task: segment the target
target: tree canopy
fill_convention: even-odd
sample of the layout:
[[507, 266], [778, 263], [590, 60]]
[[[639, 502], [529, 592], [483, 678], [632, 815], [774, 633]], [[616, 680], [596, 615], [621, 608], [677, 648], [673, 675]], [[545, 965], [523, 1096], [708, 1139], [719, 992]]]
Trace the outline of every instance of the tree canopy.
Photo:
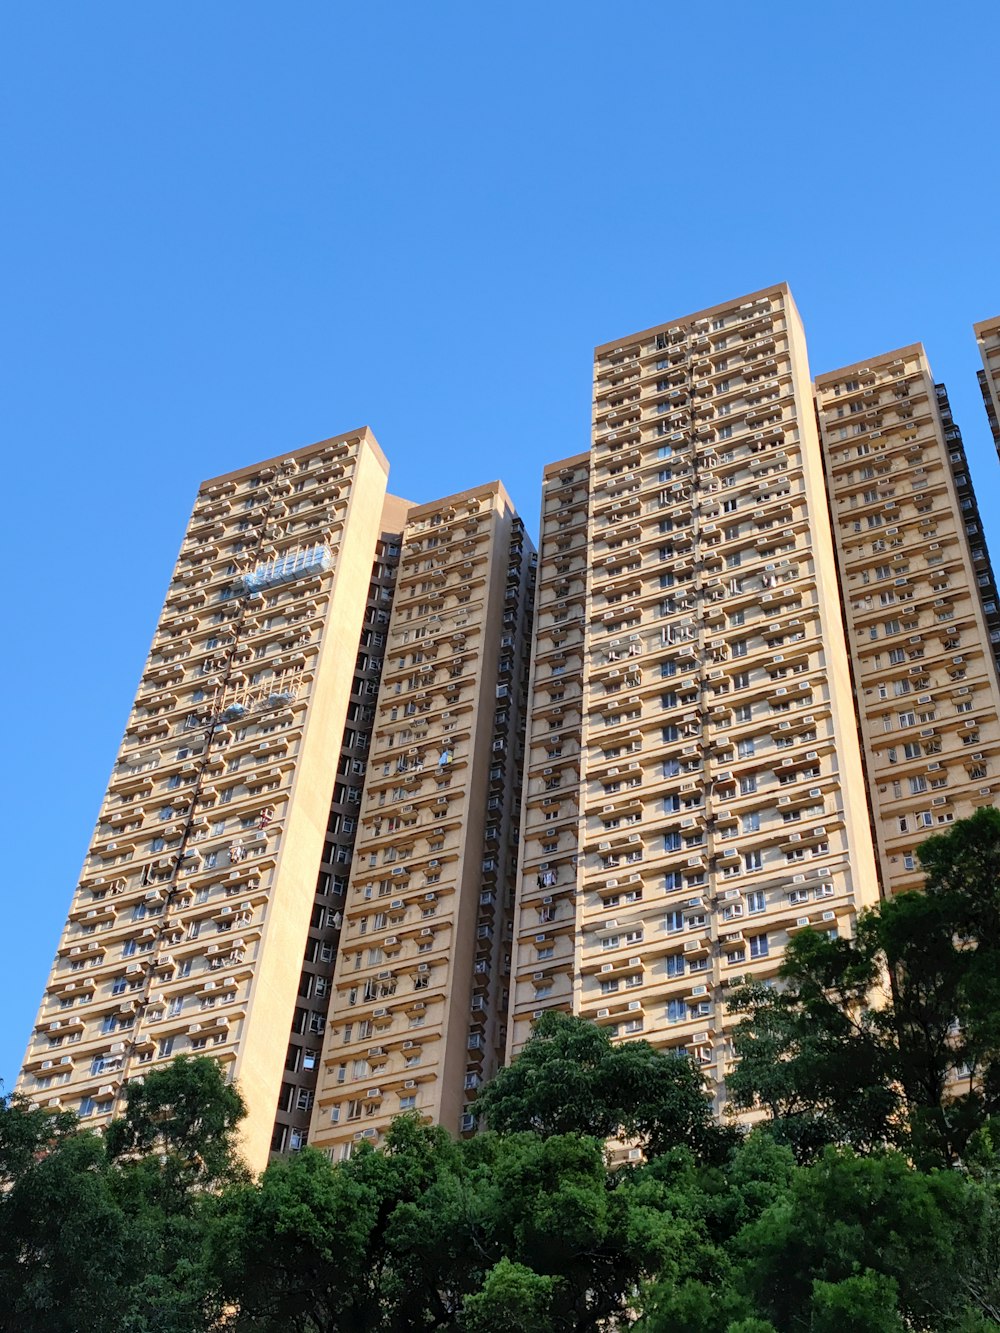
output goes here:
[[[753, 1131], [715, 1124], [697, 1067], [639, 1042], [617, 1046], [596, 1026], [564, 1015], [546, 1015], [516, 1060], [487, 1086], [476, 1105], [484, 1131], [460, 1142], [411, 1114], [397, 1118], [378, 1150], [366, 1145], [337, 1165], [312, 1148], [276, 1159], [254, 1180], [237, 1159], [242, 1100], [211, 1059], [182, 1059], [127, 1085], [123, 1113], [101, 1136], [67, 1113], [42, 1110], [16, 1097], [0, 1100], [0, 1333], [546, 1333], [904, 1333], [985, 1333], [1000, 1326], [1000, 1119], [996, 1115], [1000, 813], [988, 810], [923, 846], [928, 892], [881, 904], [846, 942], [806, 932], [793, 942], [778, 987], [745, 986], [736, 998], [741, 1063], [728, 1091], [758, 1117]], [[641, 1160], [613, 1166], [608, 1140], [642, 1146]]]
[[733, 1136], [714, 1122], [701, 1074], [689, 1060], [655, 1049], [644, 1040], [615, 1044], [603, 1028], [551, 1010], [536, 1021], [530, 1039], [512, 1065], [500, 1070], [478, 1097], [475, 1108], [490, 1128], [502, 1134], [527, 1130], [545, 1137], [565, 1133], [591, 1135], [601, 1139], [622, 1139], [639, 1145], [648, 1159], [682, 1143], [698, 1155], [725, 1155]]
[[779, 1132], [805, 1156], [826, 1143], [849, 1143], [863, 1151], [894, 1144], [929, 1165], [959, 1162], [970, 1138], [1000, 1106], [1000, 810], [984, 808], [918, 849], [927, 872], [926, 891], [894, 897], [860, 918], [854, 939], [832, 939], [808, 930], [789, 943], [777, 988], [748, 984], [734, 994], [730, 1008], [744, 1015], [733, 1040], [739, 1063], [729, 1082], [729, 1093], [737, 1109], [765, 1111]]

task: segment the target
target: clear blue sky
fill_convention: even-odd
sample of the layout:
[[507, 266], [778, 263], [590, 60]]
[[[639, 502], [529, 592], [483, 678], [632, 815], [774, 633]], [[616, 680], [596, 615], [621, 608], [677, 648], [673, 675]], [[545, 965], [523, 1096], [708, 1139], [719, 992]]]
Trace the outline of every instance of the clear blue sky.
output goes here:
[[1000, 312], [1000, 170], [996, 122], [1000, 5], [990, 2], [716, 3], [292, 4], [221, 1], [209, 4], [8, 4], [0, 47], [6, 198], [0, 220], [5, 268], [0, 356], [7, 491], [5, 802], [7, 827], [0, 912], [0, 1078], [13, 1082], [199, 480], [367, 421], [392, 460], [391, 489], [418, 501], [500, 476], [534, 529], [542, 464], [588, 447], [590, 354], [593, 345], [781, 279], [790, 282], [806, 323], [814, 372], [922, 339], [951, 392], [998, 557], [997, 465], [977, 388], [972, 322]]

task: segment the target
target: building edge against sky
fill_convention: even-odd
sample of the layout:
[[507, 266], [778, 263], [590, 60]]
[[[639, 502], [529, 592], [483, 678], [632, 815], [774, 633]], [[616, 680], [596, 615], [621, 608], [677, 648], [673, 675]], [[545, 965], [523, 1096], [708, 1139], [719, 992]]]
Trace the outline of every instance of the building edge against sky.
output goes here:
[[[389, 466], [367, 428], [201, 485], [29, 1047], [21, 1088], [42, 1092], [102, 1121], [118, 1107], [124, 1082], [180, 1052], [210, 1051], [239, 1080], [250, 1109], [243, 1136], [247, 1159], [259, 1165], [267, 1155], [330, 803], [330, 737], [343, 735]], [[337, 636], [351, 645], [349, 654], [337, 650]]]
[[469, 1102], [502, 1061], [506, 1038], [507, 976], [515, 868], [527, 659], [535, 574], [533, 549], [502, 485], [495, 483], [410, 509], [403, 532], [398, 574], [344, 915], [310, 1141], [341, 1159], [360, 1141], [377, 1142], [395, 1115], [412, 1109], [456, 1132], [474, 1128]]
[[997, 450], [1000, 455], [1000, 315], [973, 325], [984, 367], [977, 375], [991, 431]]
[[[551, 902], [531, 903], [539, 921], [520, 921], [514, 1043], [524, 1039], [531, 1016], [553, 1003], [598, 1022], [617, 1037], [641, 1036], [699, 1061], [722, 1109], [730, 1061], [726, 991], [736, 978], [775, 976], [788, 937], [806, 924], [842, 930], [878, 893], [811, 387], [800, 320], [783, 284], [618, 340], [595, 351], [594, 443], [576, 491], [587, 559], [568, 569], [547, 610], [544, 591], [569, 555], [547, 492], [543, 519], [532, 724], [542, 695], [561, 697], [563, 676], [549, 662], [550, 620], [577, 613], [555, 631], [578, 682], [579, 787], [560, 851], [576, 865], [574, 898], [557, 893], [561, 864], [529, 864], [537, 822], [525, 817], [523, 902], [556, 870]], [[541, 960], [564, 915], [572, 919], [572, 990], [551, 982]], [[525, 792], [526, 810], [553, 802], [544, 772]]]
[[[730, 1050], [725, 992], [737, 976], [774, 976], [788, 937], [808, 925], [845, 934], [876, 894], [919, 884], [912, 850], [927, 833], [998, 798], [1000, 608], [959, 431], [919, 345], [810, 379], [802, 326], [787, 286], [779, 284], [597, 348], [592, 448], [544, 468], [539, 563], [503, 490], [496, 482], [419, 506], [386, 494], [388, 463], [367, 427], [202, 483], [32, 1037], [17, 1091], [106, 1121], [126, 1081], [187, 1050], [218, 1055], [250, 1103], [243, 1148], [252, 1167], [309, 1141], [343, 1157], [409, 1107], [459, 1133], [474, 1129], [474, 1092], [550, 1007], [586, 1015], [623, 1039], [641, 1036], [700, 1062], [722, 1110]], [[1000, 318], [976, 325], [984, 400], [995, 436]]]

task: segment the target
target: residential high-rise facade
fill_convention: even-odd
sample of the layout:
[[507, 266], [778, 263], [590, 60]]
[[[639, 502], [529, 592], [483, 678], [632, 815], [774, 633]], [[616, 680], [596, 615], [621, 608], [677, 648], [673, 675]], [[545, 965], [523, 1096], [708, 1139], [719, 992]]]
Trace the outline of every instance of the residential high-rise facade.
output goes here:
[[401, 552], [340, 939], [309, 1141], [340, 1160], [362, 1141], [377, 1143], [395, 1114], [412, 1109], [457, 1133], [474, 1128], [469, 1106], [480, 1084], [502, 1061], [505, 1043], [527, 657], [535, 572], [532, 546], [502, 486], [498, 483], [410, 509], [403, 532]]
[[733, 980], [775, 976], [788, 940], [806, 926], [849, 935], [859, 910], [921, 882], [915, 849], [927, 835], [997, 799], [1000, 608], [961, 435], [919, 346], [810, 380], [802, 326], [787, 288], [780, 285], [602, 346], [596, 353], [592, 450], [545, 469], [537, 604], [530, 701], [509, 1054], [516, 1054], [539, 1014], [552, 1007], [588, 1016], [622, 1039], [641, 1036], [699, 1060], [722, 1109], [731, 1054], [726, 1000]]
[[978, 376], [985, 407], [995, 445], [1000, 454], [1000, 316], [973, 325], [984, 367]]
[[[251, 1167], [315, 1139], [331, 1151], [355, 1140], [351, 1100], [359, 1055], [353, 1051], [345, 1088], [337, 1081], [344, 1025], [354, 1019], [355, 1043], [362, 1043], [365, 1005], [390, 1057], [387, 1069], [372, 1052], [362, 1091], [365, 1136], [410, 1103], [457, 1130], [470, 1128], [467, 1104], [504, 1055], [524, 714], [536, 562], [523, 525], [499, 482], [420, 507], [386, 493], [388, 463], [367, 428], [204, 483], [198, 496], [17, 1086], [41, 1104], [64, 1105], [99, 1126], [119, 1109], [125, 1082], [182, 1053], [211, 1053], [239, 1083], [249, 1107], [241, 1147]], [[382, 1019], [399, 1008], [407, 1036], [397, 1041]], [[340, 1139], [330, 1106], [344, 1092]], [[373, 1074], [386, 1084], [385, 1100], [372, 1101]]]
[[333, 985], [332, 979], [343, 920], [343, 909], [356, 835], [379, 682], [381, 677], [403, 527], [409, 503], [387, 494], [382, 515], [383, 530], [377, 543], [346, 722], [336, 763], [334, 785], [295, 1008], [291, 1017], [283, 1080], [279, 1095], [271, 1146], [272, 1153], [298, 1150], [307, 1143], [319, 1072], [322, 1043]]
[[[618, 1037], [641, 1036], [698, 1060], [722, 1104], [730, 1060], [728, 994], [733, 978], [775, 976], [787, 939], [806, 926], [847, 933], [857, 910], [877, 900], [878, 888], [810, 378], [799, 317], [786, 287], [778, 286], [599, 347], [595, 353], [594, 434], [591, 455], [549, 468], [546, 474], [521, 874], [512, 1051], [524, 1039], [532, 1016], [555, 1002], [608, 1028]], [[546, 762], [545, 739], [565, 726], [571, 752]]]
[[996, 660], [998, 634], [996, 589], [960, 436], [954, 426], [943, 386], [935, 386], [924, 348], [914, 344], [818, 377], [816, 389], [840, 575], [883, 892], [892, 894], [923, 883], [915, 848], [929, 835], [1000, 795], [1000, 704]]
[[249, 1162], [262, 1166], [270, 1147], [328, 820], [338, 742], [345, 732], [386, 490], [387, 462], [367, 428], [207, 482], [199, 492], [29, 1045], [18, 1089], [42, 1103], [58, 1102], [100, 1125], [119, 1107], [124, 1083], [178, 1054], [203, 1051], [218, 1057], [248, 1099], [243, 1146]]
[[[381, 1138], [394, 1115], [411, 1109], [459, 1134], [475, 1130], [474, 1096], [550, 1008], [589, 1017], [621, 1040], [640, 1037], [699, 1062], [721, 1113], [732, 1056], [728, 1002], [737, 981], [775, 978], [790, 938], [808, 927], [843, 936], [879, 897], [921, 885], [916, 849], [926, 836], [1000, 798], [1000, 604], [961, 434], [919, 344], [811, 378], [801, 322], [787, 285], [779, 284], [600, 346], [594, 356], [592, 447], [544, 468], [539, 558], [499, 481], [418, 505], [386, 494], [388, 463], [368, 429], [354, 431], [202, 484], [17, 1085], [20, 1092], [102, 1124], [117, 1110], [125, 1083], [180, 1053], [212, 1053], [238, 1081], [250, 1107], [242, 1146], [251, 1166], [310, 1142], [338, 1160]], [[984, 397], [996, 431], [1000, 319], [978, 325]]]
[[508, 1058], [518, 1050], [530, 1034], [532, 1022], [548, 1008], [572, 1009], [577, 972], [577, 895], [583, 718], [584, 643], [589, 556], [588, 527], [590, 455], [582, 454], [548, 466], [544, 471], [537, 590], [522, 807], [521, 853], [518, 877]]
[[989, 648], [1000, 674], [1000, 597], [986, 542], [982, 519], [972, 482], [963, 437], [952, 413], [946, 386], [939, 383], [934, 388], [950, 469], [955, 487], [958, 513], [967, 538], [975, 578], [976, 590], [980, 600], [989, 641]]

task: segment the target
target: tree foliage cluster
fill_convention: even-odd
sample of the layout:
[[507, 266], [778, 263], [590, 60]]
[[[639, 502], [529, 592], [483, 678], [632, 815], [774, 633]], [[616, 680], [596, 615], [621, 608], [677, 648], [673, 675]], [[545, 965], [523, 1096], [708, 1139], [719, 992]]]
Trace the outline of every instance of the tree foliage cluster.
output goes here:
[[[43, 1111], [12, 1098], [0, 1103], [0, 1333], [576, 1333], [632, 1328], [638, 1333], [981, 1333], [1000, 1326], [1000, 1124], [997, 1120], [1000, 899], [1000, 812], [986, 811], [923, 847], [928, 893], [885, 904], [862, 921], [854, 942], [800, 935], [778, 988], [745, 987], [734, 995], [742, 1060], [731, 1094], [760, 1117], [752, 1132], [714, 1123], [697, 1068], [639, 1041], [617, 1046], [596, 1026], [555, 1013], [541, 1019], [523, 1053], [484, 1090], [477, 1107], [488, 1129], [463, 1143], [409, 1115], [396, 1119], [383, 1147], [335, 1164], [311, 1149], [274, 1161], [256, 1181], [240, 1165], [235, 1147], [244, 1105], [208, 1058], [182, 1059], [127, 1086], [125, 1113], [101, 1136], [66, 1114]], [[642, 1147], [642, 1160], [611, 1168], [606, 1147], [609, 1138]]]

